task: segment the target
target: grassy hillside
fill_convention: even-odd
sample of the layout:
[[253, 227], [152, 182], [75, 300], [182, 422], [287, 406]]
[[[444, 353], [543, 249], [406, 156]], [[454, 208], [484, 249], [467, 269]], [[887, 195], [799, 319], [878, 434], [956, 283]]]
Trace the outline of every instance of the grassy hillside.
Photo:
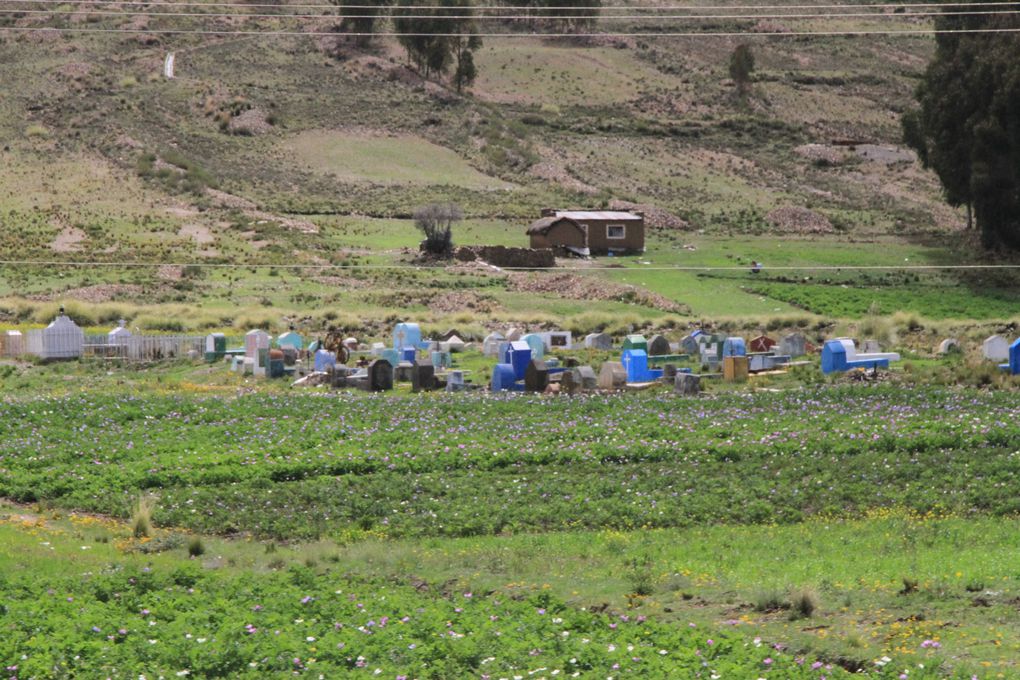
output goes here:
[[[658, 265], [741, 265], [755, 258], [773, 266], [986, 262], [962, 229], [962, 216], [942, 203], [938, 184], [899, 143], [898, 119], [933, 48], [930, 37], [749, 37], [758, 64], [748, 98], [737, 98], [726, 68], [737, 37], [612, 37], [581, 43], [518, 36], [488, 38], [476, 57], [480, 78], [463, 97], [406, 69], [404, 54], [390, 37], [359, 50], [342, 38], [26, 32], [0, 29], [0, 61], [18, 65], [1, 73], [0, 259], [265, 265], [231, 269], [0, 267], [3, 322], [21, 322], [40, 314], [40, 302], [119, 302], [127, 315], [167, 316], [172, 304], [189, 305], [185, 327], [235, 325], [262, 314], [272, 320], [322, 315], [326, 306], [354, 315], [408, 314], [439, 324], [445, 315], [483, 310], [522, 322], [542, 322], [592, 309], [560, 291], [529, 291], [525, 300], [501, 278], [473, 272], [362, 270], [353, 267], [409, 264], [419, 239], [409, 219], [416, 206], [450, 200], [462, 206], [469, 220], [454, 233], [457, 242], [526, 245], [523, 229], [545, 206], [599, 207], [626, 200], [673, 214], [672, 228], [653, 229], [646, 257], [615, 260], [627, 269]], [[700, 317], [758, 317], [801, 311], [836, 317], [859, 317], [876, 302], [883, 311], [910, 310], [941, 318], [1011, 317], [1007, 298], [1015, 279], [919, 273], [906, 290], [902, 279], [770, 271], [751, 283], [735, 273], [606, 271], [591, 267], [577, 275], [645, 287]], [[70, 13], [71, 4], [58, 15], [4, 15], [10, 27], [293, 29], [296, 22], [279, 19], [174, 19], [153, 14], [110, 17]], [[890, 27], [879, 18], [787, 19], [768, 30], [864, 30]], [[654, 304], [615, 308], [612, 300], [594, 304], [604, 314], [629, 313], [637, 325], [654, 322], [666, 310]], [[756, 27], [752, 19], [731, 19], [704, 26], [705, 30], [745, 31]], [[919, 290], [956, 300], [948, 305], [906, 304]], [[603, 22], [622, 33], [650, 29], [648, 22]], [[273, 265], [342, 265], [351, 270], [286, 270]], [[161, 77], [163, 56], [176, 53], [176, 79]], [[855, 289], [850, 302], [831, 301], [832, 285]], [[302, 27], [323, 31], [336, 22], [308, 20]], [[465, 294], [434, 305], [453, 286]], [[373, 290], [395, 288], [385, 301]]]

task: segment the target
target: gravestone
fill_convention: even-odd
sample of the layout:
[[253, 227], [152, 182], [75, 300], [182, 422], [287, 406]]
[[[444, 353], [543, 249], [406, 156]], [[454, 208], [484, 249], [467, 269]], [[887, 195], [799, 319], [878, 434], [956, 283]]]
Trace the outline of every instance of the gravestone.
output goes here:
[[254, 359], [252, 372], [255, 377], [266, 377], [268, 371], [269, 359], [269, 348], [259, 348]]
[[401, 349], [405, 347], [413, 347], [417, 348], [422, 342], [421, 330], [417, 323], [402, 322], [397, 324], [394, 328], [393, 335], [393, 343], [391, 346], [395, 349]]
[[1002, 367], [1012, 375], [1020, 375], [1020, 337], [1010, 345], [1008, 352], [1009, 356], [1008, 362], [1004, 365]]
[[212, 333], [206, 336], [205, 343], [205, 352], [204, 357], [206, 361], [211, 363], [221, 359], [225, 356], [226, 350], [226, 336], [222, 333]]
[[701, 391], [700, 376], [688, 373], [677, 373], [674, 379], [674, 392], [681, 395], [689, 396], [696, 395]]
[[807, 352], [807, 342], [805, 337], [799, 333], [792, 333], [782, 338], [779, 344], [779, 354], [786, 355], [793, 357], [797, 357], [804, 356]]
[[863, 344], [862, 349], [862, 353], [881, 353], [882, 351], [881, 347], [879, 343], [876, 339], [866, 339]]
[[605, 333], [594, 333], [586, 336], [584, 340], [584, 344], [585, 348], [599, 350], [612, 350], [612, 340], [611, 336]]
[[525, 390], [531, 392], [543, 392], [549, 384], [549, 370], [544, 361], [540, 359], [532, 359], [527, 366], [525, 374]]
[[324, 349], [319, 349], [315, 351], [314, 358], [314, 370], [318, 372], [331, 370], [336, 365], [336, 358], [334, 354]]
[[431, 360], [434, 367], [441, 368], [450, 368], [452, 364], [451, 356], [449, 352], [435, 351], [431, 353]]
[[462, 334], [458, 330], [454, 329], [448, 329], [446, 332], [438, 336], [437, 340], [442, 341], [446, 341], [454, 337], [462, 338]]
[[501, 362], [511, 364], [514, 368], [516, 380], [524, 380], [527, 365], [533, 357], [531, 347], [526, 343], [522, 341], [510, 341]]
[[577, 369], [568, 369], [562, 373], [560, 380], [560, 384], [563, 391], [568, 394], [573, 394], [578, 392], [581, 390], [580, 381], [580, 377], [578, 373], [576, 373]]
[[739, 337], [728, 337], [723, 341], [721, 353], [722, 358], [730, 357], [745, 356], [747, 353], [745, 343], [743, 339]]
[[460, 370], [449, 371], [447, 376], [446, 391], [449, 392], [458, 392], [467, 389], [467, 386], [464, 379], [464, 372]]
[[954, 338], [949, 338], [942, 341], [937, 348], [937, 353], [941, 355], [945, 355], [953, 352], [957, 352], [961, 351], [960, 342]]
[[983, 342], [983, 354], [985, 358], [996, 361], [1004, 361], [1009, 359], [1009, 344], [1006, 339], [998, 335], [992, 335]]
[[583, 390], [593, 390], [597, 388], [597, 377], [593, 368], [590, 366], [585, 365], [575, 369], [579, 374], [581, 382], [581, 386]]
[[111, 345], [126, 345], [132, 336], [130, 330], [126, 328], [126, 320], [120, 319], [117, 327], [108, 332], [107, 339], [107, 343]]
[[663, 373], [662, 377], [665, 379], [669, 379], [671, 382], [677, 372], [677, 365], [670, 363], [668, 363], [663, 366]]
[[564, 350], [569, 350], [573, 348], [572, 332], [568, 331], [553, 331], [540, 334], [547, 350], [557, 349]]
[[413, 382], [414, 364], [409, 361], [400, 361], [394, 369], [393, 381], [398, 383], [409, 382]]
[[293, 327], [289, 327], [291, 328], [285, 333], [278, 336], [276, 343], [280, 349], [284, 349], [288, 347], [292, 347], [296, 350], [301, 350], [303, 346], [303, 340], [300, 334], [295, 331]]
[[490, 391], [495, 392], [507, 391], [515, 389], [516, 379], [514, 368], [511, 364], [505, 363], [495, 364], [490, 383]]
[[499, 350], [500, 344], [506, 339], [501, 333], [492, 333], [487, 335], [483, 341], [482, 350], [483, 355], [489, 357], [494, 357], [499, 355]]
[[749, 344], [750, 351], [755, 353], [768, 352], [778, 344], [775, 340], [765, 335], [761, 335], [752, 339]]
[[728, 356], [723, 358], [723, 376], [725, 380], [732, 382], [743, 382], [748, 379], [749, 369], [749, 362], [747, 356]]
[[299, 349], [289, 345], [282, 348], [283, 360], [285, 366], [295, 366], [297, 362]]
[[2, 339], [2, 355], [9, 357], [20, 357], [25, 351], [25, 340], [23, 335], [20, 331], [14, 330], [9, 330], [4, 333]]
[[696, 336], [692, 335], [688, 335], [681, 339], [679, 346], [679, 350], [683, 353], [694, 355], [699, 353], [699, 348]]
[[545, 352], [545, 344], [541, 336], [533, 333], [529, 333], [521, 338], [521, 341], [527, 343], [531, 350], [531, 359], [543, 359]]
[[508, 330], [506, 336], [506, 340], [510, 342], [517, 341], [521, 339], [523, 334], [522, 331], [516, 328], [512, 328]]
[[459, 337], [455, 335], [450, 338], [439, 343], [440, 350], [450, 352], [463, 352], [467, 344]]
[[246, 333], [244, 346], [245, 348], [245, 357], [255, 359], [259, 351], [264, 349], [268, 350], [270, 346], [270, 337], [268, 333], [260, 329], [255, 329]]
[[625, 367], [627, 383], [647, 383], [655, 381], [662, 376], [662, 369], [649, 369], [647, 353], [643, 350], [637, 349], [630, 349], [622, 351], [621, 360], [621, 364]]
[[435, 368], [431, 361], [424, 359], [420, 359], [414, 362], [411, 382], [412, 384], [412, 392], [427, 391], [435, 389]]
[[647, 341], [643, 335], [632, 334], [625, 337], [622, 348], [623, 350], [634, 349], [639, 349], [647, 352], [648, 346]]
[[393, 365], [385, 359], [376, 359], [371, 362], [368, 367], [368, 377], [366, 383], [366, 389], [369, 391], [387, 391], [393, 389], [393, 380], [394, 376]]
[[669, 355], [671, 352], [669, 341], [662, 335], [654, 335], [648, 342], [648, 348], [647, 350], [648, 356], [662, 356]]
[[278, 349], [271, 349], [268, 353], [267, 377], [272, 378], [276, 378], [283, 377], [285, 373], [285, 361], [284, 352]]
[[627, 382], [627, 374], [626, 370], [621, 362], [607, 362], [602, 363], [597, 381], [597, 385], [599, 389], [608, 390], [616, 390], [625, 389]]

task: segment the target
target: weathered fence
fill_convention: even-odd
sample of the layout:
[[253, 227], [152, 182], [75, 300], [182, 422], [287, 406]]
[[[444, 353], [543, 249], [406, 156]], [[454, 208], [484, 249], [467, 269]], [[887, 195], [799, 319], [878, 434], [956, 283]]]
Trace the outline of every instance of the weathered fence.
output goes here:
[[83, 351], [84, 356], [115, 358], [137, 361], [154, 361], [187, 357], [192, 351], [201, 356], [205, 343], [205, 336], [162, 335], [154, 336], [138, 335], [111, 337], [105, 334], [95, 336], [86, 336]]

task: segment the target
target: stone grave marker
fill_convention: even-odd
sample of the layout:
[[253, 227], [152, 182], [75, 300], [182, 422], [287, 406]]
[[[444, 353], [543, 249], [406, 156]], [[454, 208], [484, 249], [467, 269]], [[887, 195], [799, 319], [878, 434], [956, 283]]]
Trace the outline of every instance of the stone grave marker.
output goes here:
[[412, 392], [427, 391], [435, 389], [435, 368], [431, 361], [424, 359], [419, 359], [413, 365], [412, 380]]
[[937, 354], [944, 355], [954, 352], [958, 352], [962, 350], [959, 341], [954, 338], [949, 338], [942, 341], [937, 348]]
[[385, 359], [376, 359], [371, 362], [368, 367], [368, 377], [366, 385], [367, 390], [372, 391], [387, 391], [393, 389], [393, 380], [394, 376], [393, 365]]
[[998, 335], [992, 335], [983, 342], [983, 354], [985, 358], [996, 361], [1006, 361], [1009, 357], [1009, 344], [1006, 339]]
[[599, 389], [608, 390], [619, 390], [625, 388], [627, 383], [627, 374], [626, 370], [621, 362], [614, 362], [608, 361], [602, 363], [597, 381], [597, 385]]
[[599, 350], [612, 350], [612, 340], [611, 336], [605, 333], [594, 333], [586, 336], [584, 340], [584, 344], [585, 348]]
[[663, 356], [671, 354], [670, 342], [662, 335], [655, 335], [650, 339], [648, 341], [648, 347], [647, 352], [648, 356]]
[[681, 395], [689, 396], [696, 395], [701, 391], [700, 376], [688, 373], [677, 373], [674, 378], [674, 392]]
[[786, 355], [793, 357], [799, 357], [807, 354], [807, 340], [801, 333], [793, 333], [783, 337], [779, 344], [779, 354]]
[[527, 366], [525, 374], [525, 390], [531, 392], [543, 392], [549, 384], [549, 370], [544, 361], [540, 359], [532, 359]]

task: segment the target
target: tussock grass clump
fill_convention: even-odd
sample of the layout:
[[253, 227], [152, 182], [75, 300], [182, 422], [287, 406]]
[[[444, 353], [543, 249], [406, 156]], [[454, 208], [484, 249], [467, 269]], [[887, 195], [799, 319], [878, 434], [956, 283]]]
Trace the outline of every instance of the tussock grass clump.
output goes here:
[[189, 539], [187, 549], [190, 557], [198, 557], [204, 554], [206, 551], [204, 544], [201, 537], [195, 536]]
[[136, 500], [132, 508], [130, 523], [132, 534], [135, 538], [149, 538], [153, 535], [154, 527], [152, 520], [152, 513], [156, 504], [156, 500], [154, 496], [143, 495]]
[[755, 611], [762, 612], [773, 612], [787, 609], [791, 606], [785, 599], [781, 591], [775, 588], [766, 588], [755, 593], [752, 605]]
[[805, 587], [794, 590], [790, 596], [790, 619], [810, 618], [819, 607], [819, 601], [817, 593], [813, 590]]

